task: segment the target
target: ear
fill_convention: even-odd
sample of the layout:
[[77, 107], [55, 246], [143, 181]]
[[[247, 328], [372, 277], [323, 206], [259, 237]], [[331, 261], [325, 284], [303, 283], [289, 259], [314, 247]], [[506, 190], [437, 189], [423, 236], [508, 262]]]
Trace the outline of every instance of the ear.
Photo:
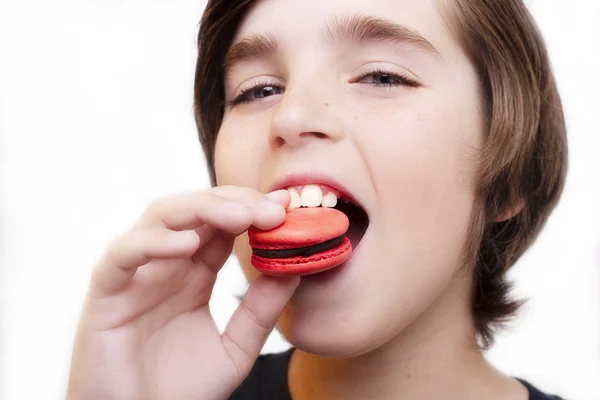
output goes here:
[[519, 198], [517, 202], [512, 206], [507, 208], [497, 215], [495, 219], [494, 218], [494, 222], [503, 222], [508, 220], [512, 218], [523, 210], [525, 203], [523, 199]]

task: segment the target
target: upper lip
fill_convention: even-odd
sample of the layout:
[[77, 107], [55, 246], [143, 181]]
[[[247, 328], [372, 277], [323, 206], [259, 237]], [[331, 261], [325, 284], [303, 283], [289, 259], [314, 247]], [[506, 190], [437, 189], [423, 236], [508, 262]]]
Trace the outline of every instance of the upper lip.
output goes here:
[[269, 192], [287, 188], [293, 186], [311, 184], [315, 184], [327, 186], [341, 193], [342, 196], [342, 200], [349, 200], [362, 208], [366, 211], [365, 207], [361, 203], [354, 195], [337, 180], [331, 176], [321, 173], [295, 173], [293, 174], [289, 174], [280, 179], [276, 180], [269, 188]]

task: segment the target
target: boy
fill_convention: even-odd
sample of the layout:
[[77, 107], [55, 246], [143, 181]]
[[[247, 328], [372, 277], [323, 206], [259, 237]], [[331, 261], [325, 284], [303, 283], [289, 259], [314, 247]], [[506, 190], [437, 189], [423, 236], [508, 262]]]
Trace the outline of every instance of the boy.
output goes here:
[[[481, 350], [492, 344], [494, 328], [516, 312], [520, 302], [509, 298], [505, 274], [536, 237], [561, 195], [567, 167], [566, 135], [561, 105], [542, 40], [522, 1], [453, 0], [425, 2], [420, 0], [210, 1], [201, 22], [195, 93], [196, 119], [215, 187], [203, 192], [177, 195], [154, 202], [132, 230], [115, 241], [95, 270], [75, 344], [69, 398], [168, 399], [394, 399], [551, 399], [528, 383], [501, 374], [486, 361]], [[332, 270], [308, 276], [272, 277], [260, 274], [250, 264], [251, 252], [246, 231], [251, 225], [264, 231], [282, 225], [288, 208], [322, 205], [331, 192], [350, 221], [351, 259]], [[217, 330], [207, 307], [216, 274], [233, 249], [252, 285], [222, 335]], [[276, 323], [295, 349], [281, 355], [257, 357], [266, 338]]]

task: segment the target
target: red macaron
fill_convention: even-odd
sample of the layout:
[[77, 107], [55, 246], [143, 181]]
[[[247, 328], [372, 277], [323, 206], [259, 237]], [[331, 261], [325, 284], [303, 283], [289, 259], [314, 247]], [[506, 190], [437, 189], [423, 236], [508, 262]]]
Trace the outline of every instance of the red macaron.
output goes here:
[[285, 221], [279, 227], [266, 231], [262, 231], [254, 227], [249, 228], [248, 234], [253, 253], [251, 260], [252, 265], [261, 272], [267, 275], [281, 276], [306, 275], [321, 272], [335, 267], [341, 264], [349, 258], [352, 252], [352, 247], [349, 239], [344, 236], [349, 226], [349, 221], [346, 215], [342, 212], [333, 208], [317, 207], [313, 208], [299, 208], [288, 211]]

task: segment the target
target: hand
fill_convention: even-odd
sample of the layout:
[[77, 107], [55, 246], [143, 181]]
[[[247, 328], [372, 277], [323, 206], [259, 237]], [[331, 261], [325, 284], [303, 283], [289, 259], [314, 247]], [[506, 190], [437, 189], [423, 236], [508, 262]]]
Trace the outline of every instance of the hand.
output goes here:
[[231, 186], [219, 186], [203, 192], [177, 195], [154, 202], [130, 231], [113, 242], [94, 271], [79, 324], [73, 352], [67, 399], [103, 400], [198, 399], [226, 399], [249, 373], [267, 337], [275, 325], [283, 308], [299, 284], [299, 277], [275, 278], [262, 275], [255, 279], [229, 322], [223, 334], [219, 334], [208, 305], [217, 274], [232, 251], [234, 238], [253, 225], [263, 229], [275, 228], [284, 221], [286, 208], [290, 200], [286, 191], [273, 192], [266, 196], [253, 189]]

